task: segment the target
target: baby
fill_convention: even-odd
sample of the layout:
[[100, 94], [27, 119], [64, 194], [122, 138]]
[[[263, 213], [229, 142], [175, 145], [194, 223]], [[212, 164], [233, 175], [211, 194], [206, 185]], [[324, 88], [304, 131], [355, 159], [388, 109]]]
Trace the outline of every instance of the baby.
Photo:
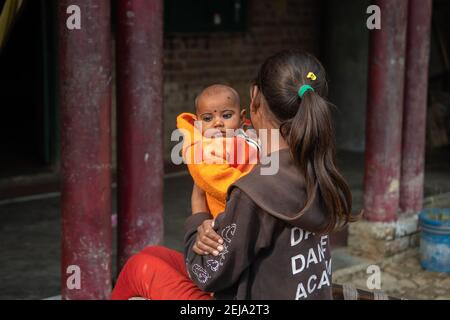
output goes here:
[[215, 84], [204, 89], [195, 100], [196, 114], [184, 113], [177, 117], [177, 126], [182, 132], [184, 136], [182, 153], [183, 158], [194, 181], [193, 202], [200, 197], [204, 196], [206, 200], [205, 207], [214, 217], [223, 212], [225, 208], [228, 187], [237, 180], [250, 172], [257, 163], [258, 153], [258, 144], [245, 133], [249, 124], [245, 117], [246, 111], [241, 109], [239, 94], [232, 88], [225, 85]]

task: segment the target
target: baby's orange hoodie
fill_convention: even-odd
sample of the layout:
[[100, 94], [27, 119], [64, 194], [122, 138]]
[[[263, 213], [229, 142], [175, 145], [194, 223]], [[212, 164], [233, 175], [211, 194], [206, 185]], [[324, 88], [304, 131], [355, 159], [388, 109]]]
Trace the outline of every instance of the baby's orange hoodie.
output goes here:
[[[197, 119], [195, 115], [190, 113], [182, 113], [177, 118], [177, 127], [183, 134], [183, 143], [182, 152], [183, 158], [194, 181], [201, 189], [205, 191], [207, 204], [212, 216], [215, 218], [224, 211], [226, 205], [227, 191], [230, 185], [250, 172], [256, 164], [258, 157], [258, 151], [257, 144], [247, 137], [241, 135], [237, 135], [233, 137], [221, 137], [207, 138], [203, 137], [201, 132], [195, 127], [194, 123]], [[211, 163], [209, 159], [214, 159], [217, 163]]]

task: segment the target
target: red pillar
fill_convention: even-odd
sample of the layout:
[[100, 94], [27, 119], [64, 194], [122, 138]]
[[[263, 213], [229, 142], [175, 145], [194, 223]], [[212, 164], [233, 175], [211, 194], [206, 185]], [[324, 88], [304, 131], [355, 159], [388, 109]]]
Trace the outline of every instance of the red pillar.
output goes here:
[[[60, 103], [62, 122], [61, 130], [62, 198], [62, 299], [108, 299], [111, 291], [111, 251], [112, 243], [111, 220], [111, 71], [110, 0], [62, 0], [58, 2], [59, 29]], [[67, 8], [72, 5], [79, 6], [81, 15], [81, 29], [69, 30], [66, 25], [66, 20], [71, 15], [66, 13]], [[80, 289], [76, 288], [78, 273], [81, 277]]]
[[402, 169], [400, 196], [400, 208], [402, 212], [417, 212], [422, 209], [423, 199], [424, 175], [424, 163], [426, 128], [427, 95], [428, 89], [428, 73], [430, 42], [430, 33], [432, 10], [432, 0], [409, 0], [406, 65], [405, 92], [403, 134]]
[[160, 244], [163, 239], [163, 144], [162, 108], [163, 92], [163, 0], [119, 0], [118, 5], [117, 66], [118, 100], [118, 243], [119, 270], [130, 256], [148, 245]]
[[365, 174], [364, 183], [364, 206], [366, 219], [373, 221], [391, 221], [396, 220], [399, 203], [399, 196], [401, 153], [402, 119], [403, 103], [405, 51], [407, 19], [407, 0], [378, 0], [372, 2], [381, 8], [381, 30], [370, 30], [369, 64], [368, 97], [366, 135]]

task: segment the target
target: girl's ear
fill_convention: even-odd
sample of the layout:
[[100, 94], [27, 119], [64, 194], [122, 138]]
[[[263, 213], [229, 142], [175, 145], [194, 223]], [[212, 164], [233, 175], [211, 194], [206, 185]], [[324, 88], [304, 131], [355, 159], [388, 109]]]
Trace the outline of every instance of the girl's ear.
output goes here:
[[257, 86], [255, 85], [253, 86], [252, 87], [250, 93], [251, 102], [250, 103], [250, 113], [256, 113], [260, 106], [260, 99], [259, 90]]

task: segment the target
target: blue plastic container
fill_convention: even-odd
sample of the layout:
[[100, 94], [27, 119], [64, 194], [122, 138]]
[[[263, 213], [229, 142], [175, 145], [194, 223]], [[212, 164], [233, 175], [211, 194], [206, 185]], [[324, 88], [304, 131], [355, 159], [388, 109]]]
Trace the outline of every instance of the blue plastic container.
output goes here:
[[445, 272], [450, 273], [450, 209], [443, 209], [433, 208], [423, 210], [419, 215], [419, 224], [421, 228], [420, 250], [421, 262], [422, 267], [427, 270], [437, 272]]

